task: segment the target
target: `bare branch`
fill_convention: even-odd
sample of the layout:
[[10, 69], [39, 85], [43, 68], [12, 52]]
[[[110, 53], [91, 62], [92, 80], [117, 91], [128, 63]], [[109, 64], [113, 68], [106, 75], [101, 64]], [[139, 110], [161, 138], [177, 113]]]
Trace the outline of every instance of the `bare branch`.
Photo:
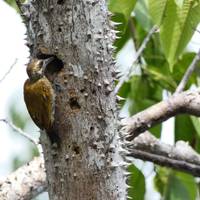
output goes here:
[[11, 200], [15, 199], [16, 200], [29, 200], [35, 197], [46, 190], [47, 188], [46, 175], [44, 167], [44, 162], [42, 158], [40, 157], [36, 157], [38, 158], [34, 158], [34, 160], [27, 164], [21, 167], [0, 182], [0, 199]]
[[20, 134], [27, 139], [34, 145], [38, 148], [39, 153], [42, 154], [42, 148], [40, 144], [39, 145], [39, 141], [34, 139], [29, 135], [18, 127], [16, 126], [11, 122], [6, 119], [0, 119], [0, 121], [4, 122], [5, 123], [9, 126], [10, 126], [11, 129], [16, 132]]
[[[175, 169], [181, 170], [196, 176], [200, 176], [200, 156], [195, 152], [191, 148], [191, 147], [184, 143], [178, 144], [177, 143], [175, 147], [162, 143], [157, 139], [151, 135], [147, 133], [145, 133], [136, 138], [133, 142], [133, 144], [128, 146], [130, 154], [128, 152], [127, 156], [141, 159], [151, 161], [157, 164]], [[0, 182], [0, 199], [14, 199], [19, 200], [23, 199], [25, 200], [31, 199], [35, 197], [42, 192], [46, 191], [47, 187], [46, 177], [43, 160], [42, 158], [38, 157], [26, 165], [20, 168], [10, 175], [4, 180]]]
[[123, 84], [129, 77], [131, 75], [132, 69], [134, 65], [138, 59], [141, 55], [145, 48], [148, 42], [153, 34], [154, 33], [156, 32], [157, 28], [157, 26], [153, 26], [153, 27], [149, 32], [145, 39], [144, 38], [143, 42], [140, 47], [136, 53], [135, 58], [132, 65], [131, 65], [127, 71], [127, 73], [125, 73], [123, 77], [122, 77], [118, 83], [115, 88], [114, 92], [116, 95]]
[[175, 93], [179, 93], [183, 91], [188, 81], [188, 80], [195, 69], [197, 65], [197, 64], [200, 60], [200, 48], [198, 52], [199, 53], [197, 53], [192, 62], [189, 66], [183, 77], [181, 81], [176, 89]]
[[[162, 143], [150, 134], [145, 133], [139, 136], [134, 139], [131, 148], [128, 148], [130, 152], [129, 156], [131, 156], [145, 160], [151, 161], [155, 163], [163, 166], [170, 167], [190, 173], [196, 176], [200, 176], [200, 156], [193, 150], [188, 145], [184, 145], [181, 141], [177, 142], [176, 146], [175, 147]], [[152, 126], [169, 118], [170, 117], [180, 113], [186, 113], [193, 114], [199, 116], [199, 109], [191, 112], [189, 104], [193, 104], [193, 98], [197, 98], [195, 97], [200, 95], [198, 93], [194, 95], [189, 92], [185, 93], [182, 93], [181, 96], [176, 96], [172, 97], [168, 100], [155, 105], [148, 109], [138, 114], [132, 118], [132, 134], [127, 135], [128, 140], [132, 140], [135, 136], [150, 128]], [[200, 49], [199, 51], [188, 68], [176, 90], [175, 94], [177, 94], [183, 91], [191, 75], [195, 69], [198, 61], [200, 60]], [[196, 106], [199, 100], [199, 97], [195, 101]], [[182, 146], [179, 145], [179, 148], [177, 148], [177, 144], [180, 144], [181, 142]], [[188, 95], [191, 94], [192, 96]]]
[[168, 119], [173, 116], [183, 113], [191, 114], [192, 115], [196, 116], [200, 116], [200, 91], [186, 91], [172, 96], [168, 99], [152, 106], [143, 111], [138, 113], [131, 117], [124, 119], [123, 119], [121, 123], [123, 127], [122, 129], [122, 133], [124, 133], [126, 139], [128, 140], [132, 140], [140, 134], [147, 130], [153, 126]]
[[188, 144], [182, 141], [177, 142], [175, 146], [172, 146], [161, 142], [156, 138], [149, 133], [145, 132], [136, 138], [125, 148], [129, 150], [129, 153], [126, 155], [129, 157], [139, 158], [140, 159], [153, 162], [153, 163], [158, 164], [162, 166], [169, 167], [186, 172], [195, 176], [200, 176], [200, 155], [195, 152]]
[[0, 80], [0, 83], [6, 78], [16, 64], [17, 63], [17, 59], [15, 59], [14, 63], [11, 65], [9, 69]]

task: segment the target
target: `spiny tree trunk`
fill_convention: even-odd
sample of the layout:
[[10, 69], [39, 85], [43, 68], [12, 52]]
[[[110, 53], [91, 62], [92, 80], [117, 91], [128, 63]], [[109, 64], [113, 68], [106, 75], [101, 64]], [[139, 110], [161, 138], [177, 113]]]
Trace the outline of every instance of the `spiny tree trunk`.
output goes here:
[[28, 35], [28, 44], [30, 48], [31, 58], [37, 57], [42, 59], [48, 55], [54, 55], [62, 61], [65, 66], [59, 71], [55, 69], [62, 63], [58, 62], [53, 66], [53, 74], [48, 75], [56, 92], [55, 128], [60, 140], [57, 145], [50, 143], [48, 136], [44, 133], [41, 134], [41, 141], [43, 148], [49, 188], [48, 188], [50, 199], [93, 200], [95, 199], [102, 200], [126, 199], [126, 190], [125, 177], [123, 171], [124, 163], [119, 151], [119, 139], [117, 127], [117, 114], [116, 99], [113, 92], [115, 75], [114, 68], [114, 62], [112, 56], [112, 45], [115, 35], [109, 20], [109, 15], [105, 0], [43, 0], [33, 0], [23, 8]]

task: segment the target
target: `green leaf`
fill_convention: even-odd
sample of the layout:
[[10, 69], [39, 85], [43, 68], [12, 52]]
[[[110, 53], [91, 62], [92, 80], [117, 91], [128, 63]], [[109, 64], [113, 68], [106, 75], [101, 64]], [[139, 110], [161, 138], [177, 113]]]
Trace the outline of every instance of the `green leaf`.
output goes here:
[[195, 141], [195, 148], [194, 148], [200, 155], [200, 140], [198, 136]]
[[175, 139], [176, 141], [181, 140], [187, 141], [191, 143], [192, 143], [194, 138], [195, 138], [196, 132], [195, 128], [194, 127], [190, 117], [187, 115], [178, 115], [177, 117], [176, 115], [175, 122]]
[[130, 82], [124, 82], [124, 83], [120, 89], [118, 95], [124, 98], [127, 98], [128, 97], [128, 93], [130, 92], [131, 85], [130, 87]]
[[159, 167], [156, 167], [156, 172], [157, 172], [155, 177], [154, 178], [154, 184], [155, 188], [161, 195], [162, 197], [164, 194], [165, 189], [167, 182], [168, 184], [168, 179], [170, 172], [171, 171], [167, 168], [161, 167], [157, 166]]
[[131, 95], [130, 96], [134, 99], [135, 99], [139, 96], [137, 95], [139, 91], [139, 89], [141, 86], [141, 81], [142, 77], [138, 75], [134, 75], [134, 77], [133, 75], [130, 81], [131, 83], [131, 89], [130, 87], [131, 90], [130, 91]]
[[148, 33], [149, 29], [146, 31], [145, 31], [143, 26], [139, 20], [139, 19], [138, 15], [136, 19], [136, 17], [132, 18], [133, 20], [134, 18], [133, 25], [135, 29], [134, 33], [135, 41], [134, 41], [136, 49], [140, 49], [139, 48], [141, 45], [144, 39]]
[[132, 174], [129, 177], [128, 181], [128, 185], [131, 186], [128, 190], [128, 196], [132, 197], [134, 199], [140, 200], [144, 200], [145, 190], [145, 180], [144, 176], [141, 171], [137, 169], [134, 165], [130, 165], [128, 168], [128, 171]]
[[[187, 69], [192, 62], [196, 54], [194, 53], [184, 53], [183, 56], [182, 56], [179, 58], [174, 66], [173, 74], [172, 74], [174, 81], [178, 84], [179, 84], [181, 80]], [[192, 84], [196, 84], [197, 82], [197, 77], [196, 73], [193, 73], [190, 77], [188, 81], [185, 89], [188, 89]]]
[[200, 118], [194, 117], [195, 116], [190, 116], [191, 119], [194, 127], [200, 139]]
[[164, 200], [195, 200], [195, 199], [197, 195], [197, 185], [196, 185], [194, 177], [185, 173], [180, 172], [169, 169], [162, 167], [157, 167], [157, 171], [156, 175], [154, 179], [154, 183], [156, 188], [160, 193], [163, 197]]
[[133, 10], [135, 6], [136, 2], [136, 0], [109, 0], [108, 5], [110, 11], [114, 14], [111, 19], [112, 21], [116, 22], [115, 30], [117, 31], [117, 38], [114, 43], [114, 45], [116, 48], [115, 54], [116, 53], [118, 53], [122, 48], [128, 40], [130, 37], [130, 30], [128, 24], [130, 22], [131, 18], [131, 13]]
[[[3, 0], [8, 4], [18, 12], [19, 12], [19, 9], [16, 3], [16, 0]], [[24, 3], [26, 1], [24, 0], [20, 0], [21, 3]]]
[[[129, 110], [130, 114], [132, 115], [147, 108], [152, 105], [162, 100], [162, 88], [157, 84], [147, 75], [143, 75], [141, 76], [135, 75], [134, 77], [133, 75], [130, 81], [131, 85], [130, 86], [130, 90], [128, 95], [129, 103], [130, 101]], [[151, 131], [154, 135], [158, 137], [160, 134], [161, 130], [161, 126], [159, 124], [159, 126], [152, 128]]]
[[178, 173], [173, 173], [169, 176], [168, 181], [168, 183], [165, 192], [164, 199], [169, 200], [195, 200], [196, 196], [196, 191], [197, 193], [195, 182], [193, 177], [189, 175], [182, 173], [180, 173], [176, 172]]
[[[159, 68], [163, 66], [164, 65], [166, 65], [167, 61], [162, 51], [158, 33], [154, 33], [150, 39], [151, 40], [147, 43], [146, 47], [143, 52], [143, 55], [142, 55], [149, 66], [150, 65], [157, 66]], [[167, 67], [168, 69], [168, 66], [164, 66]]]
[[200, 153], [200, 118], [192, 116], [190, 116], [190, 118], [193, 124], [195, 130], [197, 134], [196, 133], [195, 138], [193, 138], [192, 142], [192, 146], [196, 151]]
[[165, 15], [167, 2], [169, 0], [149, 0], [149, 11], [152, 18], [155, 24], [157, 24], [159, 26], [162, 22], [163, 19]]
[[18, 8], [16, 4], [16, 1], [14, 0], [4, 0], [4, 1], [16, 10], [18, 10]]
[[160, 33], [161, 43], [166, 57], [169, 63], [171, 72], [173, 70], [173, 66], [177, 59], [181, 54], [194, 33], [195, 29], [199, 22], [200, 18], [200, 3], [197, 3], [193, 0], [185, 0], [182, 7], [181, 8], [172, 0], [168, 0], [167, 2], [165, 16], [163, 20], [163, 22], [160, 29]]
[[166, 89], [170, 91], [174, 91], [174, 90], [177, 86], [176, 82], [173, 79], [172, 75], [169, 71], [168, 66], [164, 65], [159, 66], [161, 67], [153, 66], [147, 66], [147, 69], [146, 67], [145, 71], [151, 78], [152, 79], [159, 85], [164, 89]]
[[165, 16], [164, 20], [160, 29], [160, 33], [161, 43], [166, 57], [169, 63], [171, 64], [172, 61], [170, 60], [173, 58], [171, 58], [174, 52], [171, 51], [175, 49], [175, 47], [173, 42], [174, 36], [174, 28], [176, 24], [177, 14], [177, 7], [173, 0], [169, 0], [171, 1], [167, 1]]
[[[148, 83], [148, 81], [144, 79], [139, 76], [133, 76], [131, 80], [131, 90], [129, 94], [130, 103], [129, 110], [130, 114], [132, 115], [138, 112], [143, 110], [148, 107], [154, 104], [155, 102], [154, 100], [150, 99], [149, 95], [150, 89]], [[142, 98], [142, 102], [141, 100]]]
[[145, 0], [140, 0], [136, 5], [134, 10], [135, 16], [135, 17], [137, 20], [137, 21], [143, 28], [146, 32], [150, 32], [149, 31], [152, 27], [152, 23], [151, 18], [148, 12], [147, 5]]
[[169, 178], [167, 187], [165, 192], [164, 199], [169, 200], [188, 200], [190, 199], [188, 194], [184, 187], [183, 183], [178, 179], [176, 177], [171, 175]]
[[[147, 75], [138, 76], [136, 75], [131, 78], [131, 89], [129, 94], [129, 98], [131, 103], [130, 108], [129, 110], [131, 115], [132, 115], [158, 102], [162, 99], [162, 89]], [[142, 98], [142, 102], [141, 100]]]
[[160, 138], [161, 134], [161, 128], [162, 128], [161, 124], [157, 124], [157, 125], [152, 127], [152, 128], [149, 129], [149, 132], [155, 136], [155, 137]]
[[115, 26], [115, 30], [117, 31], [117, 35], [116, 33], [117, 38], [114, 43], [113, 45], [116, 47], [115, 53], [118, 53], [123, 47], [130, 37], [130, 31], [128, 25], [127, 27], [127, 22], [123, 14], [117, 13], [116, 13], [112, 16], [111, 20], [119, 24]]
[[127, 21], [128, 21], [129, 17], [130, 17], [131, 13], [133, 10], [137, 1], [135, 0], [110, 0], [108, 4], [108, 7], [111, 12], [116, 13], [120, 13], [124, 15]]
[[184, 2], [184, 0], [175, 0], [176, 4], [180, 7], [182, 7]]
[[[160, 62], [159, 63], [159, 58], [154, 58], [150, 59], [150, 58], [145, 59], [148, 63], [147, 67], [144, 70], [154, 81], [164, 89], [166, 89], [172, 92], [176, 89], [177, 86], [180, 82], [188, 67], [191, 63], [195, 55], [195, 53], [185, 53], [184, 55], [179, 58], [174, 66], [174, 69], [172, 73], [169, 69], [169, 66], [166, 60], [160, 60]], [[196, 73], [193, 73], [187, 83], [186, 88], [187, 89], [193, 84], [197, 84], [197, 77]], [[163, 63], [159, 65], [156, 65], [160, 63]], [[197, 67], [196, 72], [198, 69]]]
[[185, 173], [176, 171], [176, 175], [177, 177], [183, 184], [186, 189], [188, 194], [189, 194], [189, 198], [190, 200], [194, 200], [196, 199], [197, 191], [197, 187], [195, 179], [192, 175]]

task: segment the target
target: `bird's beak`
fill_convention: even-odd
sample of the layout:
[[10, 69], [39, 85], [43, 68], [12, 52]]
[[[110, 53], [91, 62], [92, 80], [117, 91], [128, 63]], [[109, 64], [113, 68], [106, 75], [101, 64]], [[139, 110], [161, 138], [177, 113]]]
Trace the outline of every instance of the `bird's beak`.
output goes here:
[[49, 57], [51, 58], [44, 59], [43, 62], [43, 70], [45, 70], [48, 65], [56, 58], [53, 57]]

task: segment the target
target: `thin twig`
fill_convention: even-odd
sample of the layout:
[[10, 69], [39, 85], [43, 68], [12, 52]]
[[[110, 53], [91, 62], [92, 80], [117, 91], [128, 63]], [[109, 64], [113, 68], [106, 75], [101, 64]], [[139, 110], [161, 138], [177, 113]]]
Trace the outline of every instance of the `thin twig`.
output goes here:
[[30, 141], [31, 143], [37, 147], [40, 154], [42, 153], [42, 149], [41, 146], [38, 141], [34, 139], [25, 132], [18, 127], [16, 126], [11, 122], [6, 119], [0, 119], [0, 121], [4, 122], [5, 123], [12, 128], [12, 130], [19, 133], [24, 137]]
[[191, 75], [195, 69], [197, 65], [197, 64], [200, 60], [200, 48], [198, 52], [199, 53], [197, 53], [192, 62], [189, 66], [184, 75], [181, 81], [176, 89], [175, 93], [179, 93], [183, 91]]
[[16, 58], [13, 64], [11, 65], [9, 69], [0, 80], [0, 83], [6, 78], [16, 64], [18, 59]]
[[148, 42], [153, 34], [154, 33], [156, 32], [157, 28], [157, 26], [153, 26], [153, 27], [149, 32], [145, 39], [143, 41], [140, 47], [136, 53], [134, 60], [132, 64], [124, 75], [120, 80], [116, 86], [114, 92], [116, 95], [123, 84], [129, 77], [131, 75], [132, 69], [134, 65], [144, 50]]

